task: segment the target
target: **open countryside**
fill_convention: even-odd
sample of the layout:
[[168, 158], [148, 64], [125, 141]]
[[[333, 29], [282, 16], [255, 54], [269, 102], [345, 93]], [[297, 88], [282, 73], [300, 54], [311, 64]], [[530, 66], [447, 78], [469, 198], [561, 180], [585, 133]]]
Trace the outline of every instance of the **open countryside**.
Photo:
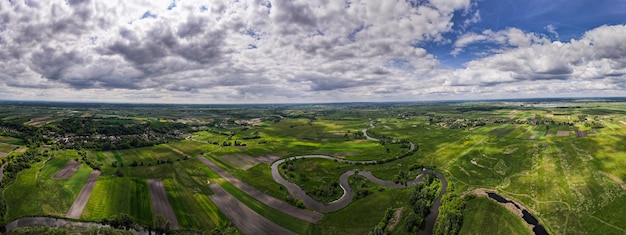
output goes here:
[[[6, 103], [0, 109], [1, 144], [7, 152], [2, 158], [2, 223], [4, 232], [64, 230], [84, 232], [91, 228], [70, 225], [72, 221], [91, 222], [112, 232], [196, 234], [219, 232], [223, 234], [434, 234], [623, 234], [626, 230], [623, 224], [626, 195], [623, 185], [626, 180], [626, 149], [622, 143], [626, 134], [626, 99], [603, 100], [552, 99], [477, 102], [284, 105], [215, 106], [205, 105], [170, 106], [166, 105], [110, 107], [99, 104], [84, 104], [60, 108], [51, 105]], [[34, 127], [29, 120], [49, 115], [58, 121]], [[45, 217], [56, 218], [69, 224], [55, 228]]]

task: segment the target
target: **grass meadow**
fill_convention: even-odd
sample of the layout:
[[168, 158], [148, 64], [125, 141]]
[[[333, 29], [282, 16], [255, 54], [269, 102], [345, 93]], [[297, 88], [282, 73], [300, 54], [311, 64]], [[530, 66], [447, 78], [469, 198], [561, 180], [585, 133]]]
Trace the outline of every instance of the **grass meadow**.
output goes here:
[[525, 223], [521, 217], [515, 215], [502, 206], [487, 198], [483, 197], [478, 197], [473, 199], [472, 199], [467, 203], [463, 213], [464, 217], [463, 225], [459, 234], [464, 235], [498, 234], [523, 235], [532, 235], [531, 231], [527, 228]]
[[100, 221], [103, 218], [108, 218], [117, 217], [121, 214], [127, 214], [138, 223], [151, 225], [153, 221], [153, 216], [148, 187], [145, 179], [132, 178], [126, 177], [105, 176], [101, 175], [95, 185], [91, 195], [80, 219]]

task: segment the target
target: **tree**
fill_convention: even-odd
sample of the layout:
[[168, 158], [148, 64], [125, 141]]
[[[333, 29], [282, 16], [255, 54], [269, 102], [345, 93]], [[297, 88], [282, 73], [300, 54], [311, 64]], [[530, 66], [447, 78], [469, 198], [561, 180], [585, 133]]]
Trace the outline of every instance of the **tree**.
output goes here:
[[157, 214], [155, 219], [154, 226], [157, 233], [158, 234], [168, 234], [170, 231], [171, 222], [166, 219], [165, 218], [162, 214]]

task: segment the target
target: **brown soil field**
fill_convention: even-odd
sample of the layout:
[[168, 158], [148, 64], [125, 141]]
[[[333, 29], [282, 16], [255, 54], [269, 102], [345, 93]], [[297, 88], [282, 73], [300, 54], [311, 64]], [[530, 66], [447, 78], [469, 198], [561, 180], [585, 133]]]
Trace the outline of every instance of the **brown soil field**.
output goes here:
[[2, 152], [0, 152], [0, 158], [5, 157], [7, 154], [8, 156], [8, 153]]
[[504, 128], [496, 129], [489, 131], [489, 134], [498, 135], [496, 136], [502, 137], [508, 134], [516, 129], [517, 129], [517, 127], [513, 127], [511, 128], [506, 129]]
[[160, 214], [169, 221], [172, 229], [178, 229], [179, 225], [178, 221], [169, 201], [163, 184], [160, 179], [146, 179], [149, 187], [151, 201], [153, 212], [155, 216]]
[[338, 157], [353, 156], [357, 156], [361, 153], [355, 152], [333, 152], [315, 151], [317, 152], [313, 152], [310, 154], [317, 155], [326, 155]]
[[561, 137], [564, 136], [569, 136], [570, 132], [568, 131], [563, 131], [559, 130], [556, 135], [557, 136]]
[[95, 169], [90, 175], [86, 183], [81, 190], [68, 211], [65, 217], [78, 219], [82, 213], [89, 199], [96, 182], [101, 172]]
[[259, 163], [256, 158], [247, 154], [237, 153], [233, 154], [220, 156], [221, 159], [225, 160], [230, 163], [239, 168], [245, 170], [247, 170], [252, 167], [258, 163]]
[[244, 183], [210, 161], [202, 156], [198, 156], [197, 159], [201, 161], [205, 165], [221, 176], [223, 178], [233, 185], [264, 204], [265, 204], [286, 214], [299, 219], [312, 223], [315, 223], [320, 220], [323, 216], [323, 214], [295, 207], [291, 205], [286, 202], [273, 197], [266, 194], [260, 191], [255, 188]]
[[76, 171], [77, 171], [81, 164], [81, 163], [74, 160], [72, 160], [69, 162], [60, 170], [54, 175], [53, 174], [52, 178], [63, 179], [67, 179], [71, 178]]
[[216, 184], [209, 184], [210, 188], [214, 193], [213, 195], [209, 195], [209, 197], [215, 204], [243, 234], [281, 234], [279, 235], [288, 234], [297, 234], [280, 226], [260, 215], [235, 198], [218, 185]]
[[626, 125], [626, 122], [624, 121], [620, 121], [621, 124]]
[[280, 159], [280, 157], [279, 156], [271, 155], [262, 155], [264, 156], [257, 157], [256, 160], [263, 163], [269, 164], [274, 161]]
[[585, 131], [575, 131], [576, 137], [578, 138], [582, 137], [586, 137], [587, 136], [587, 132]]

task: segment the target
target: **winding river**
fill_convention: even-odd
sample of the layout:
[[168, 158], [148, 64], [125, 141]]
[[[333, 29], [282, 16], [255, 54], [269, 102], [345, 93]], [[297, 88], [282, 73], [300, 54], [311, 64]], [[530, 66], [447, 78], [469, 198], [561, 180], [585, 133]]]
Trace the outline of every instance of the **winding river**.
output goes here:
[[[448, 182], [442, 174], [432, 169], [424, 168], [421, 173], [414, 179], [404, 184], [398, 184], [392, 181], [383, 180], [376, 177], [369, 171], [364, 171], [350, 170], [342, 174], [339, 179], [339, 184], [343, 191], [342, 197], [330, 203], [325, 203], [319, 202], [307, 195], [305, 191], [297, 185], [283, 178], [279, 171], [279, 165], [288, 160], [318, 158], [354, 164], [366, 164], [377, 163], [376, 160], [357, 161], [344, 159], [323, 155], [305, 155], [280, 159], [272, 163], [271, 168], [272, 177], [278, 183], [282, 185], [287, 189], [291, 196], [302, 201], [306, 207], [319, 212], [333, 212], [345, 207], [353, 201], [354, 192], [348, 181], [348, 177], [355, 174], [363, 176], [372, 182], [386, 187], [397, 188], [403, 188], [410, 187], [418, 182], [422, 181], [425, 175], [432, 172], [442, 181], [442, 190], [431, 206], [430, 212], [425, 219], [418, 233], [421, 235], [428, 235], [433, 234], [434, 227], [438, 214], [438, 210], [441, 205], [441, 199], [447, 188]], [[374, 141], [378, 141], [378, 139], [367, 136], [367, 128], [362, 130], [365, 137], [369, 140]], [[415, 149], [414, 143], [410, 142], [409, 152]], [[370, 122], [370, 128], [375, 127]], [[395, 160], [401, 157], [396, 155]]]

